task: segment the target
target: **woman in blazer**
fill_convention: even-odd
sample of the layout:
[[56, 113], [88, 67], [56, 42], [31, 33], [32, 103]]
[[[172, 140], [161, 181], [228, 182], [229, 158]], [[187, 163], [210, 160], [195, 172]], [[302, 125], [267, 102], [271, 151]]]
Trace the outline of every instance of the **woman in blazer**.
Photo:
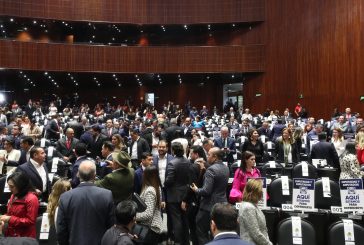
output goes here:
[[297, 146], [294, 141], [291, 130], [287, 128], [284, 128], [282, 132], [282, 137], [279, 137], [276, 142], [275, 149], [276, 157], [276, 161], [282, 163], [297, 163], [301, 160], [300, 159], [299, 153], [297, 149]]

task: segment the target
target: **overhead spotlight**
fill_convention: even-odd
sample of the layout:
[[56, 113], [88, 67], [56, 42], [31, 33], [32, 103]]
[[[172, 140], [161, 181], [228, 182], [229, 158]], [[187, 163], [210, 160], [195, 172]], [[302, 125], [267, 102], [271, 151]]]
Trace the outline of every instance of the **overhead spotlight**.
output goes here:
[[94, 40], [95, 36], [95, 35], [93, 35], [92, 37]]
[[72, 76], [69, 78], [74, 79]]
[[113, 77], [116, 77], [115, 73], [114, 75], [113, 73]]
[[210, 79], [209, 75], [208, 77], [207, 75], [206, 79]]
[[96, 77], [92, 78], [95, 80], [96, 80]]
[[158, 73], [157, 77], [159, 78], [160, 76]]
[[184, 27], [187, 31], [188, 27], [187, 24], [186, 26], [185, 24]]
[[66, 75], [70, 76], [72, 74], [69, 73]]
[[10, 18], [10, 22], [14, 22], [14, 19], [12, 18]]
[[179, 79], [180, 78], [180, 74], [178, 74]]
[[88, 25], [91, 26], [91, 23], [89, 21]]
[[51, 76], [48, 76], [49, 79], [51, 79]]
[[236, 76], [232, 75], [231, 74], [231, 78], [234, 78]]
[[24, 72], [20, 71], [18, 72], [21, 74]]
[[235, 27], [237, 25], [233, 24], [232, 23], [232, 27]]
[[37, 24], [37, 20], [36, 22], [34, 19], [33, 24]]
[[136, 77], [138, 77], [137, 73], [135, 76]]
[[22, 28], [26, 31], [28, 30], [27, 27]]
[[22, 77], [26, 78], [28, 76], [25, 75]]

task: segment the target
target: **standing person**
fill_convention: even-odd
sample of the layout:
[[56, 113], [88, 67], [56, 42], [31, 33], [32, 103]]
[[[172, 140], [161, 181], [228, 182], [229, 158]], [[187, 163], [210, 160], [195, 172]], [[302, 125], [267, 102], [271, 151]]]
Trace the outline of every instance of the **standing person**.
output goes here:
[[[151, 154], [149, 153], [143, 153], [142, 156], [142, 160], [140, 165], [136, 171], [135, 170], [134, 181], [134, 192], [138, 194], [142, 193], [141, 192], [143, 179], [143, 173], [146, 168], [152, 164], [153, 158]], [[157, 169], [158, 171], [158, 168]], [[158, 176], [159, 178], [159, 175]]]
[[287, 163], [285, 164], [292, 163], [298, 163], [300, 159], [300, 156], [298, 151], [297, 146], [294, 141], [294, 139], [291, 130], [287, 128], [284, 128], [282, 132], [282, 137], [279, 137], [276, 142], [275, 147], [276, 161], [282, 163]]
[[117, 205], [115, 210], [116, 222], [113, 226], [106, 231], [102, 238], [101, 245], [119, 244], [128, 245], [134, 245], [134, 236], [130, 233], [135, 223], [137, 207], [136, 203], [130, 200], [126, 200], [121, 202]]
[[326, 142], [327, 136], [328, 135], [324, 132], [323, 132], [318, 135], [319, 142], [312, 146], [311, 155], [311, 159], [326, 159], [328, 165], [336, 168], [340, 169], [340, 164], [338, 155], [333, 144], [329, 142]]
[[332, 136], [331, 141], [334, 145], [336, 150], [339, 157], [344, 153], [345, 149], [346, 141], [344, 140], [342, 130], [339, 128], [334, 128], [332, 132]]
[[241, 240], [239, 236], [236, 231], [238, 226], [238, 212], [235, 207], [230, 204], [226, 203], [218, 203], [213, 206], [211, 213], [211, 232], [214, 237], [213, 241], [207, 244], [210, 245], [252, 245], [242, 240]]
[[258, 163], [262, 163], [263, 162], [264, 150], [264, 146], [262, 142], [259, 138], [259, 134], [257, 130], [255, 129], [251, 129], [248, 133], [248, 139], [244, 141], [241, 152], [244, 153], [242, 152], [248, 151], [253, 152], [256, 158], [256, 162]]
[[134, 169], [137, 169], [138, 166], [141, 161], [141, 157], [144, 152], [145, 152], [149, 153], [150, 151], [149, 145], [147, 141], [143, 138], [140, 137], [139, 132], [138, 130], [133, 129], [129, 131], [131, 132], [130, 133], [132, 141], [130, 145], [130, 150], [131, 162]]
[[235, 141], [233, 138], [229, 137], [229, 130], [226, 126], [222, 126], [220, 130], [221, 134], [221, 137], [217, 138], [214, 143], [215, 147], [219, 147], [222, 151], [224, 154], [222, 159], [220, 160], [225, 161], [231, 164], [234, 163], [234, 156], [233, 156], [236, 152], [236, 146]]
[[15, 172], [8, 177], [7, 181], [10, 190], [12, 194], [8, 203], [7, 210], [6, 214], [0, 216], [0, 221], [8, 224], [8, 225], [5, 231], [5, 236], [16, 237], [29, 237], [36, 238], [36, 228], [35, 224], [38, 213], [39, 202], [37, 196], [33, 193], [30, 181], [28, 176], [21, 172]]
[[158, 244], [159, 239], [159, 235], [162, 231], [162, 227], [161, 202], [162, 199], [161, 194], [161, 185], [158, 170], [155, 166], [151, 165], [151, 166], [146, 167], [143, 173], [142, 189], [140, 197], [147, 205], [147, 209], [143, 212], [137, 213], [136, 218], [137, 222], [150, 228], [147, 239], [145, 244]]
[[81, 183], [78, 187], [62, 194], [60, 198], [56, 224], [57, 230], [57, 239], [60, 245], [76, 244], [81, 245], [96, 245], [100, 244], [102, 238], [107, 229], [111, 227], [114, 223], [114, 205], [111, 191], [97, 187], [93, 184], [96, 174], [96, 167], [94, 163], [90, 161], [85, 161], [80, 164], [78, 172]]
[[245, 151], [242, 155], [241, 160], [241, 166], [235, 172], [231, 192], [230, 190], [229, 201], [233, 203], [237, 202], [241, 202], [243, 198], [243, 194], [246, 183], [248, 178], [257, 178], [261, 177], [261, 175], [259, 169], [255, 168], [255, 154], [249, 151]]
[[186, 213], [182, 210], [181, 205], [183, 199], [186, 195], [188, 190], [188, 186], [190, 182], [189, 177], [189, 162], [184, 156], [184, 150], [182, 145], [178, 142], [172, 144], [172, 153], [176, 158], [170, 161], [167, 167], [165, 183], [164, 185], [166, 190], [167, 204], [167, 211], [173, 225], [173, 229], [174, 239], [175, 243], [179, 243], [183, 245], [189, 244], [188, 226], [188, 222]]
[[110, 166], [113, 171], [105, 176], [104, 178], [95, 182], [95, 185], [109, 190], [112, 192], [114, 202], [116, 204], [131, 197], [133, 192], [134, 178], [134, 169], [129, 167], [130, 162], [130, 158], [127, 152], [116, 152], [112, 154], [112, 161]]
[[37, 194], [39, 196], [42, 198], [42, 201], [48, 201], [48, 196], [51, 190], [51, 183], [48, 174], [48, 170], [44, 162], [46, 155], [42, 147], [34, 147], [30, 151], [30, 160], [23, 164], [17, 167], [17, 171], [21, 171], [28, 175], [29, 179]]
[[52, 118], [49, 122], [46, 128], [46, 138], [52, 141], [58, 141], [60, 138], [61, 129], [59, 125], [58, 119], [59, 117], [57, 114], [53, 114], [51, 118]]
[[90, 152], [91, 152], [90, 157], [94, 158], [95, 159], [102, 156], [101, 150], [104, 143], [104, 142], [108, 140], [107, 136], [101, 134], [101, 130], [100, 126], [96, 124], [91, 127], [91, 133], [93, 137], [93, 142], [91, 143]]
[[364, 176], [364, 172], [360, 170], [360, 166], [356, 155], [355, 142], [347, 142], [345, 152], [341, 155], [340, 160], [340, 168], [341, 172], [340, 175], [340, 179], [352, 179], [363, 178]]
[[47, 208], [48, 217], [50, 226], [55, 226], [58, 209], [59, 200], [61, 195], [62, 194], [67, 191], [71, 190], [71, 185], [70, 181], [64, 179], [60, 179], [55, 182], [55, 183], [52, 188], [52, 191], [49, 197]]
[[223, 164], [222, 160], [224, 156], [224, 151], [219, 149], [218, 147], [214, 147], [209, 150], [207, 158], [208, 163], [211, 165], [206, 171], [204, 181], [202, 188], [198, 188], [193, 182], [191, 189], [201, 198], [200, 203], [200, 208], [196, 217], [196, 227], [197, 225], [196, 233], [198, 238], [199, 244], [205, 244], [211, 240], [209, 235], [210, 215], [210, 211], [213, 205], [219, 202], [226, 202], [226, 189], [228, 184], [229, 172], [229, 168]]
[[252, 243], [256, 245], [272, 245], [269, 239], [268, 232], [266, 225], [265, 217], [263, 213], [257, 206], [257, 205], [263, 194], [262, 185], [262, 181], [260, 180], [250, 179], [245, 187], [244, 191], [243, 200], [239, 213], [240, 235], [242, 239]]
[[73, 163], [74, 162], [76, 157], [75, 158], [74, 151], [73, 151], [75, 147], [79, 141], [78, 139], [74, 138], [74, 131], [72, 128], [68, 128], [66, 131], [66, 137], [61, 139], [57, 141], [56, 149], [62, 156], [64, 161], [68, 162], [69, 161]]

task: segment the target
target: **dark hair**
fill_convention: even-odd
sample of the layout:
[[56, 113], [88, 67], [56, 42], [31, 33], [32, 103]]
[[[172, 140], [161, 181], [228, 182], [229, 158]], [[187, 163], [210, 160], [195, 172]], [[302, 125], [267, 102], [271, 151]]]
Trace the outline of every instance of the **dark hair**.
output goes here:
[[326, 140], [327, 139], [327, 135], [326, 132], [322, 132], [318, 134], [318, 140], [321, 141]]
[[354, 142], [347, 142], [346, 146], [345, 147], [346, 154], [347, 153], [356, 155], [356, 147], [355, 149], [356, 143]]
[[32, 190], [31, 182], [30, 181], [29, 176], [22, 172], [14, 172], [14, 173], [10, 175], [7, 179], [7, 181], [12, 180], [12, 183], [13, 181], [15, 187], [17, 188], [18, 192], [18, 193], [14, 195], [17, 196], [19, 198], [21, 198], [25, 196], [28, 192]]
[[116, 207], [115, 212], [116, 220], [116, 224], [125, 226], [129, 224], [135, 218], [137, 210], [137, 206], [135, 202], [130, 200], [124, 200], [126, 201], [121, 201]]
[[174, 134], [174, 138], [182, 138], [183, 137], [183, 133], [182, 130], [175, 130]]
[[250, 151], [246, 151], [242, 153], [241, 158], [241, 163], [240, 168], [243, 172], [247, 172], [246, 171], [247, 166], [246, 161], [253, 156], [254, 156], [256, 155], [252, 152]]
[[26, 143], [30, 146], [33, 146], [34, 145], [34, 141], [33, 138], [32, 138], [28, 136], [24, 136], [21, 138], [21, 142]]
[[81, 143], [77, 143], [74, 149], [77, 156], [82, 156], [86, 155], [87, 151], [87, 147], [86, 144], [79, 142]]
[[15, 142], [13, 138], [14, 137], [8, 137], [10, 136], [6, 137], [4, 140], [4, 144], [6, 142], [13, 147], [12, 148], [16, 147], [15, 146]]
[[192, 147], [191, 145], [191, 149], [193, 153], [198, 154], [198, 156], [203, 158], [206, 161], [207, 160], [203, 147], [198, 145], [193, 145]]
[[175, 143], [172, 143], [171, 149], [174, 155], [176, 155], [176, 157], [183, 157], [184, 155], [184, 149], [181, 143], [177, 142], [173, 142]]
[[236, 208], [232, 205], [228, 203], [217, 203], [212, 207], [211, 214], [211, 220], [213, 220], [216, 226], [219, 231], [236, 231], [238, 222], [237, 223], [238, 217], [238, 212]]
[[159, 172], [158, 168], [154, 165], [149, 165], [151, 166], [146, 167], [143, 172], [142, 185], [142, 190], [148, 186], [152, 186], [155, 189], [157, 197], [156, 205], [159, 206], [161, 198], [160, 197], [160, 193], [161, 181], [159, 176]]
[[97, 124], [95, 124], [91, 126], [92, 130], [97, 132], [101, 133], [101, 129], [99, 125]]
[[152, 156], [152, 154], [148, 152], [143, 152], [141, 156], [142, 161], [143, 160], [147, 159], [147, 158]]
[[34, 155], [38, 153], [39, 149], [43, 149], [41, 147], [35, 146], [32, 148], [31, 147], [30, 154], [30, 158], [34, 158]]
[[114, 151], [115, 147], [112, 143], [113, 142], [107, 141], [106, 140], [103, 144], [103, 147], [107, 149], [112, 152]]
[[252, 136], [254, 132], [258, 132], [258, 134], [259, 134], [258, 130], [254, 128], [250, 128], [252, 129], [249, 129], [247, 136], [248, 136], [248, 140], [250, 141]]
[[140, 134], [138, 129], [133, 129], [135, 128], [129, 130], [130, 135], [131, 134], [134, 134], [139, 135]]

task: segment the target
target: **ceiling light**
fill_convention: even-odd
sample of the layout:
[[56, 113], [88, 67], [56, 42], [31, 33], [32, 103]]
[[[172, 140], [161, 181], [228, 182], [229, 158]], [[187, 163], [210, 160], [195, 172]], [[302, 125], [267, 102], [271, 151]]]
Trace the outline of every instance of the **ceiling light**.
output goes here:
[[15, 20], [12, 18], [10, 18], [10, 22], [13, 22]]

